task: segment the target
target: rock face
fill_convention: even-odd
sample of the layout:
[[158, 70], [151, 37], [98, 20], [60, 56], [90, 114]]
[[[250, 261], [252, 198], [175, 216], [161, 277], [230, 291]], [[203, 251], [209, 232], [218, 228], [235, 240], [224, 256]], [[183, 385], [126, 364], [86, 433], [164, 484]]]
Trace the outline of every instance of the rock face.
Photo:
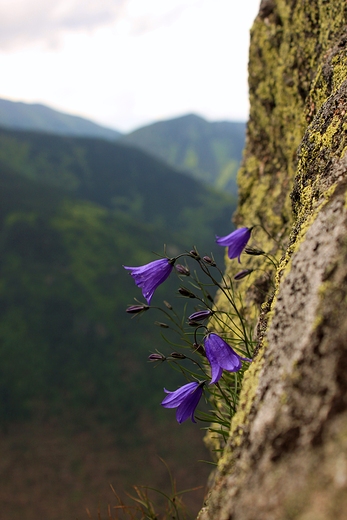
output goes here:
[[[266, 276], [257, 270], [243, 284], [248, 319], [258, 316], [256, 357], [244, 378], [238, 410], [232, 421], [229, 439], [219, 462], [214, 482], [198, 520], [340, 520], [347, 518], [347, 153], [347, 2], [343, 0], [263, 0], [251, 33], [249, 80], [251, 108], [245, 156], [239, 175], [240, 197], [236, 223], [244, 226], [261, 225], [267, 230], [255, 229], [256, 243], [277, 258], [278, 267], [273, 274], [275, 290], [266, 282]], [[261, 265], [261, 258], [254, 257], [243, 260], [243, 267]], [[233, 262], [228, 261], [227, 273]]]

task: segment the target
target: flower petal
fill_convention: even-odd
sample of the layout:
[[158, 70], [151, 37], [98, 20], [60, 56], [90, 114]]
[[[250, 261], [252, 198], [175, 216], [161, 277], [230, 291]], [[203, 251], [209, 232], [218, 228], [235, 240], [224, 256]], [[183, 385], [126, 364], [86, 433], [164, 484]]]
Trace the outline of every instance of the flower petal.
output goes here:
[[168, 260], [167, 258], [163, 258], [138, 267], [122, 266], [129, 271], [137, 286], [141, 288], [144, 297], [147, 301], [148, 305], [150, 305], [151, 300], [157, 287], [167, 279], [173, 268], [173, 262]]
[[252, 362], [252, 359], [250, 358], [239, 356], [241, 360], [249, 362]]
[[194, 418], [194, 413], [202, 394], [205, 381], [200, 383], [196, 382], [192, 382], [185, 385], [173, 392], [171, 392], [165, 389], [163, 390], [168, 394], [161, 403], [165, 408], [177, 408], [176, 414], [176, 418], [179, 423], [181, 423], [190, 417], [193, 422], [196, 422]]
[[219, 380], [222, 375], [223, 370], [220, 365], [218, 358], [218, 348], [219, 350], [218, 342], [216, 342], [214, 338], [215, 334], [209, 334], [205, 340], [205, 348], [206, 356], [211, 366], [211, 380], [210, 384], [213, 384], [219, 381]]
[[211, 366], [211, 384], [217, 383], [222, 374], [223, 369], [232, 372], [239, 371], [242, 365], [241, 359], [252, 361], [247, 358], [241, 358], [221, 337], [214, 333], [209, 333], [205, 340], [205, 349], [207, 358]]
[[213, 364], [211, 362], [211, 380], [210, 384], [214, 384], [218, 382], [222, 375], [223, 371], [223, 370], [217, 363]]
[[164, 388], [164, 391], [168, 394], [161, 403], [163, 407], [170, 408], [174, 408], [178, 406], [196, 389], [199, 384], [198, 382], [191, 382], [179, 388], [175, 391], [171, 392]]
[[195, 410], [200, 400], [203, 390], [202, 385], [198, 385], [198, 386], [181, 404], [177, 409], [176, 418], [179, 423], [183, 422], [190, 417], [192, 422], [196, 423], [194, 416]]
[[216, 237], [216, 243], [219, 245], [228, 247], [228, 255], [230, 259], [238, 257], [238, 261], [240, 262], [240, 256], [248, 241], [251, 235], [252, 228], [244, 227], [236, 230], [230, 234], [226, 236], [222, 237]]

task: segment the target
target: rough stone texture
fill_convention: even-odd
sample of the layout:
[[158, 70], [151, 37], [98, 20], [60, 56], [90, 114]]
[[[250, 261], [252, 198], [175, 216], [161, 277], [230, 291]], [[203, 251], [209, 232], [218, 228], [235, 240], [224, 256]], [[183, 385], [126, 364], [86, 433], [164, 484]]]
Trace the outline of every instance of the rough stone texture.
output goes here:
[[[347, 3], [343, 0], [263, 0], [251, 33], [249, 76], [251, 108], [244, 162], [239, 174], [240, 200], [236, 220], [238, 225], [263, 224], [267, 233], [258, 228], [254, 232], [255, 242], [277, 258], [279, 266], [275, 275], [275, 291], [266, 282], [266, 277], [257, 270], [242, 284], [245, 294], [245, 314], [249, 320], [258, 319], [256, 357], [244, 378], [238, 410], [232, 421], [229, 439], [220, 459], [212, 487], [198, 520], [341, 520], [347, 518], [347, 156]], [[250, 257], [243, 262], [243, 267], [261, 265], [262, 257]], [[226, 273], [231, 274], [235, 268], [229, 260]], [[219, 304], [227, 310], [227, 302], [220, 296]]]

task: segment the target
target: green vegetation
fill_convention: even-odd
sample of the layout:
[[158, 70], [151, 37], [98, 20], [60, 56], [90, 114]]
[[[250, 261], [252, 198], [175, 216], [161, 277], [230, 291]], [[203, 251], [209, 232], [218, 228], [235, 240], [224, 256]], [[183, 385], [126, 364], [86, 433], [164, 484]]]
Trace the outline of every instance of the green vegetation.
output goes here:
[[[182, 383], [180, 373], [155, 368], [147, 360], [149, 353], [164, 347], [160, 329], [152, 324], [163, 317], [154, 308], [141, 317], [141, 324], [124, 312], [125, 308], [143, 295], [122, 265], [141, 265], [156, 258], [155, 251], [162, 255], [164, 243], [170, 256], [195, 246], [204, 254], [213, 254], [223, 262], [224, 249], [214, 245], [214, 235], [230, 233], [234, 199], [229, 195], [221, 194], [138, 150], [107, 141], [1, 130], [0, 137], [0, 436], [10, 455], [2, 464], [0, 473], [8, 476], [0, 482], [13, 502], [4, 513], [9, 520], [20, 517], [23, 512], [15, 494], [15, 473], [7, 467], [20, 459], [23, 470], [23, 494], [31, 499], [31, 505], [25, 508], [25, 518], [39, 518], [48, 507], [52, 519], [70, 516], [83, 518], [85, 505], [96, 508], [98, 492], [105, 496], [110, 480], [117, 489], [134, 484], [162, 485], [162, 473], [158, 470], [157, 453], [166, 459], [176, 476], [178, 470], [180, 486], [189, 488], [205, 482], [195, 475], [208, 474], [209, 467], [192, 470], [197, 459], [205, 459], [199, 426], [185, 424], [185, 433], [189, 439], [183, 447], [173, 414], [164, 413], [160, 403], [163, 398], [163, 386], [174, 389]], [[185, 301], [173, 296], [177, 288], [176, 276], [173, 272], [169, 279], [155, 293], [152, 304], [157, 305], [170, 295], [172, 304], [179, 307]], [[54, 484], [66, 489], [60, 512], [52, 510], [55, 494]], [[52, 469], [49, 489], [38, 477], [48, 466]], [[46, 449], [41, 457], [37, 442], [42, 446], [60, 446], [62, 456], [53, 448]], [[148, 465], [137, 464], [145, 452], [153, 453]], [[87, 440], [92, 459], [87, 458], [79, 436]], [[101, 468], [96, 471], [90, 461], [102, 454]], [[34, 463], [26, 464], [26, 453], [38, 453]], [[72, 475], [78, 502], [70, 492]], [[199, 500], [191, 506], [197, 510], [202, 499], [202, 489]]]
[[[104, 141], [61, 137], [3, 130], [0, 134], [0, 180], [1, 184], [0, 225], [0, 304], [2, 311], [0, 319], [1, 365], [0, 412], [3, 425], [34, 413], [38, 405], [58, 414], [68, 406], [76, 410], [76, 417], [86, 409], [94, 409], [98, 418], [120, 423], [134, 420], [142, 406], [158, 411], [163, 385], [169, 383], [158, 370], [154, 386], [152, 367], [146, 363], [147, 354], [159, 347], [160, 333], [152, 326], [155, 316], [146, 316], [138, 328], [123, 312], [134, 294], [141, 298], [141, 291], [136, 292], [132, 278], [123, 270], [122, 264], [140, 265], [155, 258], [153, 251], [162, 253], [164, 243], [170, 256], [195, 245], [207, 255], [213, 249], [220, 259], [223, 255], [222, 249], [214, 247], [214, 235], [226, 233], [232, 228], [228, 222], [233, 209], [233, 200], [227, 195], [222, 196], [139, 151]], [[155, 298], [160, 298], [166, 288], [160, 288]], [[175, 385], [175, 374], [171, 374], [171, 384]], [[141, 395], [141, 400], [134, 400], [134, 395]]]
[[210, 123], [195, 115], [188, 115], [181, 117], [156, 123], [141, 128], [121, 137], [120, 142], [135, 146], [163, 160], [172, 166], [188, 173], [194, 177], [221, 190], [237, 194], [236, 176], [242, 157], [242, 152], [245, 140], [245, 122], [216, 122]]
[[[135, 147], [165, 162], [176, 169], [187, 173], [195, 178], [220, 190], [237, 195], [236, 175], [240, 165], [245, 141], [245, 123], [225, 121], [219, 122], [208, 122], [197, 115], [189, 115], [148, 125], [123, 136], [118, 132], [96, 124], [88, 120], [56, 111], [43, 105], [16, 102], [0, 99], [0, 126], [8, 129], [36, 131], [68, 136], [75, 136], [106, 139], [114, 142], [119, 139], [122, 143]], [[41, 167], [45, 166], [47, 158], [43, 152], [41, 159]], [[13, 143], [7, 143], [6, 156], [13, 148]], [[24, 149], [17, 150], [22, 158], [25, 153]], [[119, 199], [121, 205], [130, 202]], [[133, 202], [139, 205], [142, 200], [138, 199]], [[65, 164], [67, 171], [70, 164]], [[79, 154], [76, 148], [75, 153]]]

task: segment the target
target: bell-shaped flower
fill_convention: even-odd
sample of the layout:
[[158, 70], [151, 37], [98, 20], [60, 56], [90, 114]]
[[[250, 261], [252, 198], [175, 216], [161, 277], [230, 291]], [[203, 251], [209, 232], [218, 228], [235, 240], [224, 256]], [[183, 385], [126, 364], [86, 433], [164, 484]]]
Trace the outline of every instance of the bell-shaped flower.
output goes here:
[[206, 356], [211, 366], [211, 384], [218, 382], [222, 375], [223, 370], [226, 370], [230, 372], [235, 372], [239, 371], [242, 365], [241, 360], [251, 362], [252, 360], [248, 358], [242, 357], [233, 350], [228, 343], [227, 343], [218, 335], [214, 333], [209, 333], [206, 337], [204, 341]]
[[122, 266], [126, 269], [129, 270], [132, 277], [134, 278], [136, 285], [142, 289], [142, 293], [148, 304], [149, 305], [157, 287], [166, 280], [172, 271], [175, 259], [170, 259], [164, 258], [162, 259], [156, 260], [142, 266], [134, 267]]
[[228, 247], [228, 255], [230, 259], [237, 258], [240, 264], [240, 256], [242, 252], [246, 246], [250, 238], [251, 234], [253, 228], [244, 227], [236, 230], [230, 234], [226, 236], [222, 237], [216, 237], [216, 244], [223, 246]]
[[196, 423], [194, 416], [195, 410], [201, 398], [205, 381], [201, 382], [191, 382], [183, 386], [172, 392], [165, 389], [164, 390], [168, 395], [164, 399], [161, 404], [164, 408], [177, 408], [176, 414], [176, 418], [179, 424], [183, 422], [190, 417], [192, 422]]

